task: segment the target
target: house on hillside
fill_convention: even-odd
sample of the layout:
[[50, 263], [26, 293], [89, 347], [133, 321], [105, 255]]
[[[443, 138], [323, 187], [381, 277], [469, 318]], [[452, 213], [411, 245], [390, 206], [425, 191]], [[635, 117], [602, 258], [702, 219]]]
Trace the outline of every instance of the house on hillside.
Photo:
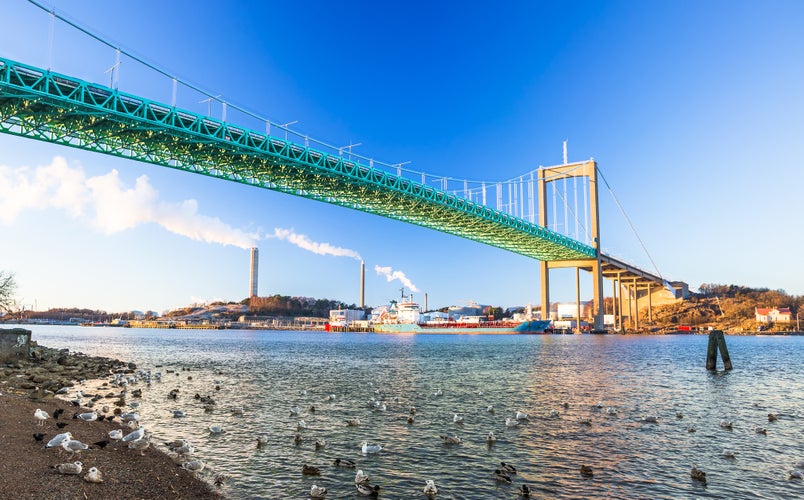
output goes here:
[[792, 313], [789, 308], [755, 308], [756, 321], [759, 323], [788, 323], [792, 321]]

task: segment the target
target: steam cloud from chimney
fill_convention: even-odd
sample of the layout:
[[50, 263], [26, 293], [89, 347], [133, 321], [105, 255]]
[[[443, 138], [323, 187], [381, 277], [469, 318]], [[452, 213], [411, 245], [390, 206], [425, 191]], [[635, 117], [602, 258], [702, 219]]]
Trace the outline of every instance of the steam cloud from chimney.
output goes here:
[[126, 186], [115, 169], [102, 176], [87, 177], [81, 166], [69, 166], [65, 158], [58, 156], [49, 165], [33, 168], [0, 166], [0, 223], [11, 224], [19, 214], [26, 210], [61, 209], [74, 218], [88, 217], [92, 226], [108, 235], [130, 229], [145, 223], [156, 223], [171, 232], [194, 240], [235, 246], [246, 249], [251, 248], [260, 237], [258, 233], [250, 233], [231, 227], [218, 218], [200, 214], [197, 200], [189, 199], [179, 202], [161, 201], [157, 190], [151, 185], [147, 176], [143, 175], [137, 178], [133, 187]]
[[413, 292], [419, 292], [419, 290], [402, 271], [394, 271], [390, 266], [382, 267], [384, 266], [375, 265], [375, 270], [378, 275], [385, 276], [388, 282], [395, 280], [399, 280], [403, 285], [407, 287]]

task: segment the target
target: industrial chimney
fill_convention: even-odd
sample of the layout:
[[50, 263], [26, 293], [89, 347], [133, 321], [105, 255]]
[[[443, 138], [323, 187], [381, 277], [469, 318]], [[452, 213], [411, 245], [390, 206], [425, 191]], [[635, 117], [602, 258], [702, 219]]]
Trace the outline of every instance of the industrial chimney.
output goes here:
[[258, 297], [258, 249], [255, 247], [251, 247], [250, 284], [250, 297]]
[[365, 261], [361, 260], [360, 283], [360, 309], [365, 308]]

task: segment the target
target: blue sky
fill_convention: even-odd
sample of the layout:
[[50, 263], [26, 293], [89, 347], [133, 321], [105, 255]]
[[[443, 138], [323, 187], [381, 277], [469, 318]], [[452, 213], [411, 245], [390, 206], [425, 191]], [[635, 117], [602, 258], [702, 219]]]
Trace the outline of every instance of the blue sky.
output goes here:
[[[568, 139], [570, 162], [594, 157], [664, 277], [690, 283], [730, 283], [804, 293], [800, 259], [804, 140], [804, 57], [804, 5], [799, 2], [503, 2], [495, 5], [460, 2], [110, 2], [69, 0], [55, 2], [57, 11], [184, 80], [280, 123], [298, 121], [293, 128], [334, 145], [362, 144], [353, 151], [388, 163], [411, 162], [405, 168], [459, 178], [498, 181], [562, 161], [562, 141]], [[472, 300], [504, 306], [538, 303], [538, 262], [463, 239], [302, 198], [5, 135], [0, 137], [0, 268], [16, 273], [20, 302], [40, 308], [75, 306], [116, 311], [171, 308], [210, 300], [240, 300], [248, 294], [248, 251], [236, 246], [190, 238], [168, 222], [184, 215], [199, 226], [241, 236], [260, 235], [260, 292], [359, 301], [359, 262], [352, 257], [315, 254], [274, 235], [277, 228], [362, 255], [367, 266], [367, 303], [377, 306], [398, 295], [400, 280], [388, 281], [373, 270], [378, 265], [400, 271], [438, 307]], [[107, 84], [115, 53], [57, 22], [49, 50], [49, 16], [24, 0], [9, 0], [4, 6], [4, 28], [0, 32], [0, 56]], [[604, 186], [600, 193], [603, 251], [650, 270], [654, 269]], [[170, 103], [170, 81], [146, 73], [124, 58], [119, 75], [120, 90]], [[553, 300], [574, 300], [574, 272], [551, 274]], [[200, 113], [208, 109], [200, 97], [180, 88], [177, 105]], [[584, 285], [583, 298], [591, 298], [591, 288]]]

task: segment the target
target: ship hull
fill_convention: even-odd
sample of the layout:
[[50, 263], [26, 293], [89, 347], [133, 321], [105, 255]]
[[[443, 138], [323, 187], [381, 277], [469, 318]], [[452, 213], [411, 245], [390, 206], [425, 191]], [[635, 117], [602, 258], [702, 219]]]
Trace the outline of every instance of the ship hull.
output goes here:
[[480, 324], [447, 323], [440, 325], [398, 324], [374, 324], [374, 333], [405, 334], [520, 334], [544, 334], [546, 328], [550, 326], [550, 321], [535, 321], [526, 321], [516, 324]]

